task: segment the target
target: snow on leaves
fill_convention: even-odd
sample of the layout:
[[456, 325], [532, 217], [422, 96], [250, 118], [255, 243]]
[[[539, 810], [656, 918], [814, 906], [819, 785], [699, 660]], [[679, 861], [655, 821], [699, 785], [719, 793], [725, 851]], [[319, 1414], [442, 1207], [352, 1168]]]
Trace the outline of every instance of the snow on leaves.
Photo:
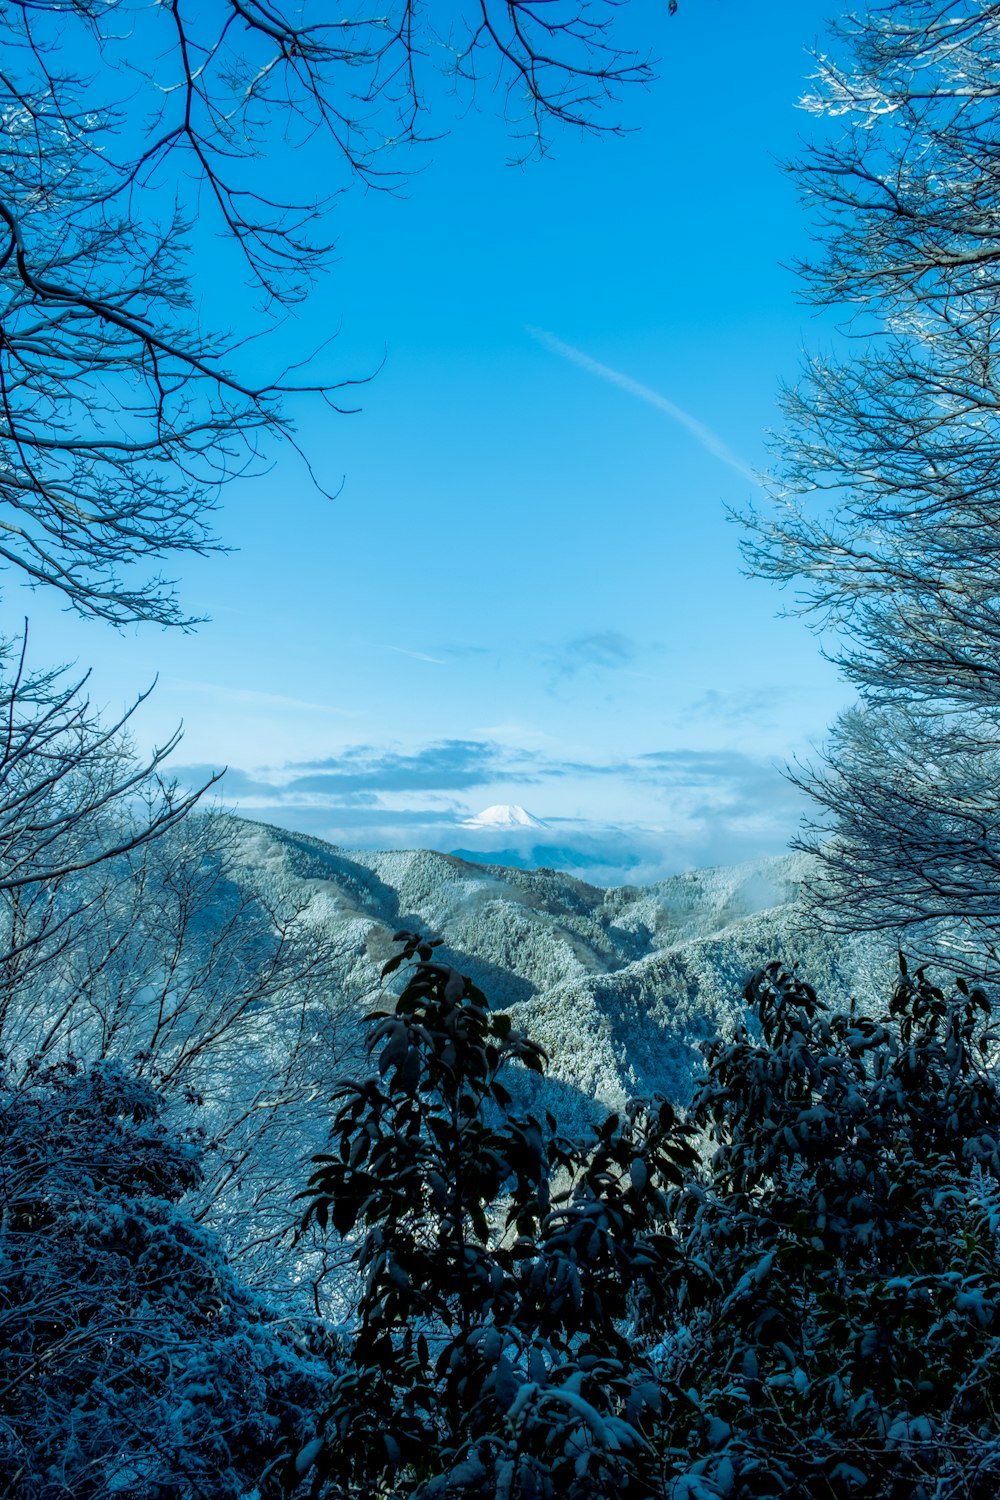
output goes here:
[[310, 1332], [296, 1333], [236, 1280], [214, 1235], [190, 1219], [178, 1203], [201, 1173], [197, 1145], [166, 1128], [161, 1100], [149, 1084], [109, 1064], [89, 1067], [72, 1060], [33, 1067], [21, 1082], [0, 1086], [0, 1317], [4, 1354], [0, 1396], [0, 1492], [33, 1500], [93, 1500], [114, 1495], [241, 1500], [253, 1489], [261, 1498], [286, 1492], [277, 1470], [315, 1428], [312, 1414], [330, 1386], [329, 1369], [309, 1347]]
[[374, 1017], [369, 1044], [380, 1065], [375, 1080], [342, 1087], [330, 1155], [317, 1160], [306, 1214], [353, 1235], [364, 1282], [351, 1358], [323, 1420], [315, 1494], [472, 1498], [741, 1497], [993, 1497], [1000, 1479], [996, 1405], [1000, 1390], [1000, 1092], [983, 1059], [993, 1046], [987, 997], [961, 980], [950, 994], [904, 966], [884, 1017], [829, 1011], [809, 985], [773, 964], [747, 986], [748, 1022], [706, 1048], [707, 1069], [685, 1121], [666, 1104], [635, 1104], [596, 1127], [587, 1143], [561, 1138], [552, 1120], [516, 1116], [498, 1075], [525, 1060], [526, 1039], [415, 935], [401, 935], [415, 966], [395, 1007]]

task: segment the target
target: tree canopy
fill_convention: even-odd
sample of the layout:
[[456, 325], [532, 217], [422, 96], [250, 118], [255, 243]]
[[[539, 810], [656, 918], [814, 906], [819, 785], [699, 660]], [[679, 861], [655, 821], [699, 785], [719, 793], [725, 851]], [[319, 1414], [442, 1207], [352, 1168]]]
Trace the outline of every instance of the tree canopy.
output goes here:
[[[0, 564], [59, 591], [74, 609], [120, 625], [133, 620], [185, 623], [170, 580], [158, 572], [164, 558], [215, 548], [209, 517], [225, 481], [260, 469], [276, 440], [294, 445], [295, 403], [312, 396], [342, 410], [354, 377], [330, 379], [302, 348], [294, 369], [281, 370], [256, 341], [303, 297], [332, 252], [331, 205], [350, 180], [387, 188], [404, 181], [408, 148], [424, 137], [424, 109], [432, 102], [431, 132], [444, 129], [436, 69], [467, 102], [481, 91], [499, 99], [520, 158], [543, 152], [550, 128], [617, 129], [621, 91], [652, 77], [652, 59], [621, 39], [622, 19], [614, 0], [511, 0], [449, 11], [406, 2], [347, 14], [275, 0], [211, 0], [210, 4], [35, 0], [9, 6], [0, 25], [5, 58], [0, 90], [4, 132], [0, 153]], [[206, 273], [213, 233], [228, 245], [226, 311], [219, 307], [222, 277]], [[229, 305], [241, 279], [249, 291], [241, 312]], [[297, 198], [290, 179], [307, 185]]]
[[996, 965], [998, 905], [997, 738], [1000, 719], [1000, 507], [996, 372], [1000, 323], [997, 65], [1000, 6], [984, 0], [944, 8], [930, 0], [907, 0], [843, 20], [817, 64], [813, 92], [806, 102], [824, 126], [814, 146], [791, 168], [816, 227], [817, 255], [800, 267], [807, 298], [839, 311], [850, 332], [846, 358], [815, 355], [785, 400], [787, 430], [778, 447], [772, 507], [751, 521], [750, 565], [793, 590], [792, 606], [832, 632], [830, 650], [862, 700], [837, 726], [827, 763], [799, 775], [824, 810], [810, 840], [821, 866], [811, 894], [823, 921], [840, 931], [905, 931], [907, 945]]

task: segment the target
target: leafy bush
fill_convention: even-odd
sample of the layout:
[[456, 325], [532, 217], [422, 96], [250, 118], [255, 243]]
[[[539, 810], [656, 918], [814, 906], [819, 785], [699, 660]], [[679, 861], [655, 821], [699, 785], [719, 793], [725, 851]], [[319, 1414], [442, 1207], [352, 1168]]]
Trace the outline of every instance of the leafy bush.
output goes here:
[[394, 1009], [376, 1014], [368, 1040], [378, 1076], [340, 1089], [331, 1152], [316, 1161], [306, 1218], [359, 1238], [355, 1255], [364, 1278], [350, 1367], [340, 1375], [317, 1437], [298, 1456], [316, 1495], [648, 1498], [690, 1500], [808, 1495], [838, 1500], [991, 1500], [1000, 1485], [1000, 1090], [986, 1063], [993, 1045], [986, 995], [960, 981], [950, 994], [904, 964], [885, 1018], [830, 1011], [798, 976], [773, 965], [750, 980], [746, 1024], [707, 1047], [707, 1068], [686, 1121], [665, 1104], [637, 1104], [602, 1123], [588, 1144], [561, 1139], [552, 1120], [515, 1116], [500, 1075], [511, 1066], [543, 1067], [541, 1051], [417, 935], [403, 933], [404, 957], [418, 960]]
[[710, 1267], [710, 1287], [675, 1334], [670, 1377], [691, 1396], [686, 1423], [677, 1404], [669, 1438], [677, 1451], [691, 1454], [686, 1493], [694, 1495], [876, 1497], [915, 1500], [994, 1496], [1000, 1486], [1000, 1257], [1000, 1090], [983, 1061], [993, 1045], [987, 996], [960, 980], [951, 994], [933, 985], [923, 970], [911, 976], [901, 958], [901, 974], [884, 1019], [827, 1011], [809, 985], [774, 966], [753, 978], [746, 992], [752, 1019], [733, 1038], [712, 1044], [693, 1116], [707, 1131], [713, 1152], [700, 1178], [675, 1197], [676, 1219], [684, 1234], [684, 1264]]
[[316, 1463], [316, 1492], [435, 1496], [638, 1497], [649, 1496], [659, 1460], [650, 1438], [661, 1396], [648, 1355], [667, 1310], [678, 1255], [666, 1222], [665, 1187], [680, 1184], [696, 1159], [687, 1134], [666, 1101], [608, 1118], [588, 1146], [558, 1136], [553, 1119], [516, 1115], [500, 1075], [513, 1064], [541, 1071], [544, 1054], [455, 969], [434, 960], [432, 946], [415, 934], [400, 934], [405, 949], [386, 969], [416, 955], [417, 964], [393, 1011], [376, 1013], [368, 1041], [378, 1075], [340, 1089], [331, 1154], [317, 1159], [306, 1217], [345, 1235], [364, 1230], [356, 1255], [364, 1279], [351, 1369], [339, 1379], [321, 1437], [302, 1457]]

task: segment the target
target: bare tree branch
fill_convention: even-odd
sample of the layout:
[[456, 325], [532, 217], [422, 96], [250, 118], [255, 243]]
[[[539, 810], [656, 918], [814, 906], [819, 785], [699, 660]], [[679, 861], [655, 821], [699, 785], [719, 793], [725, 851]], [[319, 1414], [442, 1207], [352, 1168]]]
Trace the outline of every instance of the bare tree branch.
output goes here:
[[[550, 126], [619, 130], [620, 122], [606, 113], [627, 87], [652, 78], [651, 60], [622, 42], [618, 0], [483, 0], [439, 23], [431, 6], [396, 0], [384, 11], [339, 14], [321, 0], [168, 0], [78, 0], [17, 0], [4, 12], [0, 156], [0, 564], [61, 592], [75, 609], [120, 625], [136, 619], [187, 625], [170, 579], [155, 571], [163, 558], [218, 549], [209, 521], [224, 484], [260, 470], [275, 442], [295, 444], [290, 403], [316, 397], [339, 413], [353, 379], [249, 377], [245, 346], [303, 299], [330, 257], [330, 205], [350, 180], [389, 189], [403, 183], [407, 148], [418, 142], [441, 60], [455, 90], [495, 92], [515, 134], [518, 158], [544, 151]], [[198, 248], [213, 229], [222, 235], [259, 302], [231, 329], [205, 326], [197, 302], [214, 294]], [[296, 202], [288, 191], [290, 153], [315, 167], [295, 174], [329, 186]]]
[[791, 607], [828, 631], [829, 653], [860, 692], [861, 705], [837, 723], [825, 763], [793, 775], [817, 800], [820, 815], [804, 841], [821, 861], [812, 894], [816, 914], [836, 931], [890, 932], [926, 954], [943, 953], [951, 964], [973, 947], [994, 966], [1000, 961], [1000, 323], [1000, 5], [993, 0], [902, 0], [845, 20], [834, 33], [831, 52], [817, 57], [813, 93], [804, 103], [827, 124], [827, 132], [792, 170], [816, 224], [817, 255], [800, 267], [809, 299], [842, 311], [853, 335], [848, 358], [812, 357], [797, 388], [785, 392], [786, 433], [779, 439], [771, 506], [752, 518], [746, 553], [753, 570], [791, 589]]

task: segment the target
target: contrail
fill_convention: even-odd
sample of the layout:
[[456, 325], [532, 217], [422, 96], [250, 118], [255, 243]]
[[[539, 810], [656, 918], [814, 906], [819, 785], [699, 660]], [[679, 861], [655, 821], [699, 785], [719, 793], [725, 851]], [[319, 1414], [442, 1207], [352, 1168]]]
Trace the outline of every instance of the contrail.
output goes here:
[[429, 654], [415, 650], [405, 648], [401, 648], [393, 645], [385, 645], [382, 649], [398, 654], [404, 655], [413, 659], [433, 664], [441, 665], [445, 665], [444, 661]]
[[667, 398], [623, 373], [603, 364], [544, 330], [529, 326], [527, 331], [537, 341], [550, 350], [581, 368], [616, 386], [659, 410], [686, 429], [705, 450], [755, 484], [759, 483], [758, 477], [747, 463], [734, 454], [713, 431]]

